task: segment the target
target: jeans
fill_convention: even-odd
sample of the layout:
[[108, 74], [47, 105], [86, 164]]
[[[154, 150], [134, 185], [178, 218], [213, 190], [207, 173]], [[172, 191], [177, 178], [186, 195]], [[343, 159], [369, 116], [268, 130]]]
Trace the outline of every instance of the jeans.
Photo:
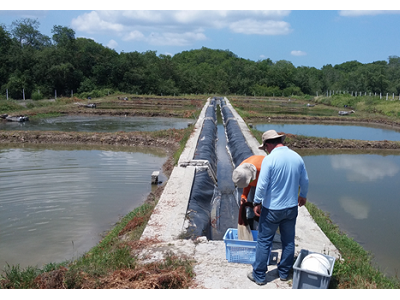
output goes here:
[[280, 279], [281, 278], [287, 278], [294, 262], [294, 257], [295, 245], [294, 241], [295, 237], [295, 226], [298, 213], [298, 206], [281, 210], [272, 210], [262, 207], [259, 223], [258, 231], [258, 238], [256, 246], [256, 255], [255, 262], [252, 264], [253, 268], [253, 277], [258, 282], [264, 282], [268, 268], [267, 263], [270, 254], [275, 233], [279, 227], [281, 236], [282, 248], [282, 252], [281, 259], [277, 266]]

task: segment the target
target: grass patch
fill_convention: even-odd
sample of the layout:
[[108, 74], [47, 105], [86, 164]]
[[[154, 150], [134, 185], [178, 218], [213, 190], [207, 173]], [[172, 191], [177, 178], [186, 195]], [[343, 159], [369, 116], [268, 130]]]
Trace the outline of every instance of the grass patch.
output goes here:
[[52, 112], [54, 113], [39, 113], [35, 115], [30, 116], [30, 119], [41, 119], [57, 117], [62, 116], [63, 114], [56, 112]]
[[0, 114], [10, 114], [11, 112], [15, 112], [25, 108], [24, 107], [20, 105], [17, 101], [13, 100], [0, 100]]
[[180, 141], [179, 147], [173, 156], [174, 160], [174, 163], [176, 166], [182, 153], [191, 134], [193, 130], [192, 126], [188, 128], [184, 129], [184, 133], [183, 136]]

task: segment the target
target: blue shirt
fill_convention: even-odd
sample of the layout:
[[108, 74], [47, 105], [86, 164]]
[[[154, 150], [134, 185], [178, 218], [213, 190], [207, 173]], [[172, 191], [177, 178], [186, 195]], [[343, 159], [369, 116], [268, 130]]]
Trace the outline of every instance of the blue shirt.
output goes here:
[[281, 146], [272, 150], [270, 154], [265, 157], [262, 163], [254, 198], [254, 203], [260, 203], [261, 201], [263, 206], [269, 209], [276, 210], [280, 210], [297, 206], [298, 204], [299, 186], [300, 188], [300, 196], [306, 198], [308, 191], [308, 185], [309, 181], [304, 162], [300, 155], [286, 146]]

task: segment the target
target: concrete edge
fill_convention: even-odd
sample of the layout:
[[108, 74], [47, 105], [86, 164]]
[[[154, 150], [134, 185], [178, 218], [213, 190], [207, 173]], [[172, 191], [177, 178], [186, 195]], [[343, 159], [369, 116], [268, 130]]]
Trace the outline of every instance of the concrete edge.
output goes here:
[[174, 167], [169, 179], [159, 200], [141, 237], [141, 241], [148, 238], [156, 238], [161, 242], [168, 242], [179, 238], [183, 231], [189, 202], [196, 168], [195, 166], [181, 166], [193, 159], [198, 139], [202, 129], [206, 110], [210, 102], [210, 98], [208, 98], [206, 103], [203, 108], [195, 125], [194, 130], [187, 142], [178, 161], [178, 166]]

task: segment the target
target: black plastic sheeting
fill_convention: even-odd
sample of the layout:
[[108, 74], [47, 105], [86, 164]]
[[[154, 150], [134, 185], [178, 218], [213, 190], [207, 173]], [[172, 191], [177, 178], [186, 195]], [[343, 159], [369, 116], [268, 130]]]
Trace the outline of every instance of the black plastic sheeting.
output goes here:
[[[211, 218], [212, 203], [216, 203], [219, 201], [214, 201], [214, 197], [219, 197], [222, 199], [228, 195], [221, 195], [206, 168], [202, 169], [196, 169], [196, 171], [188, 206], [187, 216], [189, 220], [189, 225], [187, 229], [188, 238], [195, 238], [199, 236], [205, 236], [209, 239], [212, 239], [211, 227], [212, 223]], [[194, 157], [195, 160], [208, 160], [215, 174], [217, 174], [216, 170], [218, 158], [216, 150], [217, 127], [215, 106], [217, 98], [213, 98], [210, 102], [210, 106], [206, 109], [205, 118], [202, 130], [200, 134]], [[224, 101], [220, 97], [221, 110], [225, 126], [226, 135], [228, 139], [228, 146], [234, 166], [238, 166], [243, 160], [254, 154], [248, 146], [239, 126], [231, 111]], [[238, 216], [218, 216], [224, 218], [236, 220]], [[232, 226], [237, 226], [237, 224], [232, 224]]]
[[197, 169], [195, 175], [193, 183], [192, 190], [189, 202], [188, 209], [187, 217], [189, 220], [189, 225], [187, 229], [187, 234], [189, 238], [194, 238], [201, 236], [205, 236], [209, 239], [211, 239], [211, 232], [210, 228], [211, 224], [211, 211], [212, 207], [211, 202], [214, 194], [215, 186], [214, 182], [208, 173], [206, 169], [201, 170]]
[[221, 102], [221, 110], [225, 124], [225, 128], [228, 140], [228, 147], [235, 167], [237, 167], [242, 161], [251, 156], [254, 155], [252, 151], [248, 145], [244, 136], [237, 121], [234, 117], [229, 107], [225, 105], [225, 101]]
[[[205, 118], [212, 118], [215, 122], [216, 120], [216, 109], [215, 105], [211, 105], [211, 103], [207, 108], [205, 114]], [[214, 102], [213, 102], [214, 104], [216, 103]]]
[[200, 134], [195, 152], [193, 159], [196, 160], [208, 160], [210, 165], [216, 175], [217, 168], [217, 164], [216, 143], [217, 134], [216, 117], [215, 106], [210, 106], [206, 109], [205, 116], [205, 121], [204, 119], [202, 130]]

